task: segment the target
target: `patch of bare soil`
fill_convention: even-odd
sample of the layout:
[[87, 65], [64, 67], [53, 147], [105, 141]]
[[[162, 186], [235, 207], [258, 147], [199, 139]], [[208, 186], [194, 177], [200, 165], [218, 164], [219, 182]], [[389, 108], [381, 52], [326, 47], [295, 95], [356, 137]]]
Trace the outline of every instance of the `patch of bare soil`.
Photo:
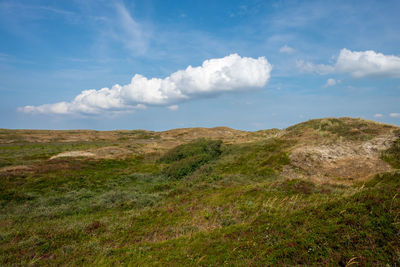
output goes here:
[[67, 152], [63, 152], [51, 157], [50, 160], [51, 160], [64, 157], [87, 157], [94, 158], [97, 156], [94, 153], [86, 151], [69, 151]]
[[16, 166], [9, 166], [0, 168], [0, 174], [16, 174], [33, 171], [33, 167], [32, 166], [24, 165], [18, 165]]
[[291, 178], [301, 178], [310, 179], [318, 183], [352, 184], [352, 183], [365, 180], [377, 173], [391, 170], [391, 167], [385, 162], [380, 159], [380, 152], [390, 147], [396, 137], [392, 134], [386, 134], [374, 138], [368, 141], [362, 142], [344, 142], [336, 144], [314, 146], [306, 145], [295, 147], [291, 152], [290, 159], [292, 163], [284, 168], [282, 175]]
[[122, 158], [133, 153], [129, 150], [124, 148], [116, 147], [111, 147], [113, 146], [109, 147], [104, 147], [96, 149], [85, 151], [73, 151], [63, 152], [51, 157], [50, 160], [67, 157], [78, 158], [82, 157], [83, 158], [105, 159]]

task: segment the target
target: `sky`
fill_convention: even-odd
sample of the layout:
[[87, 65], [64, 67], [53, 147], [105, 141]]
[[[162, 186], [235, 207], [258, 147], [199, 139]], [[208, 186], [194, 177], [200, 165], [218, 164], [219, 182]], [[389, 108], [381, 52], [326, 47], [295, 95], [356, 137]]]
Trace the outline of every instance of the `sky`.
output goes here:
[[256, 0], [182, 1], [162, 0], [131, 1], [73, 0], [69, 1], [19, 0], [0, 0], [0, 128], [25, 129], [94, 129], [99, 130], [132, 129], [163, 130], [188, 127], [209, 127], [224, 126], [251, 131], [274, 128], [283, 128], [310, 119], [329, 117], [355, 117], [400, 125], [400, 1], [266, 1]]

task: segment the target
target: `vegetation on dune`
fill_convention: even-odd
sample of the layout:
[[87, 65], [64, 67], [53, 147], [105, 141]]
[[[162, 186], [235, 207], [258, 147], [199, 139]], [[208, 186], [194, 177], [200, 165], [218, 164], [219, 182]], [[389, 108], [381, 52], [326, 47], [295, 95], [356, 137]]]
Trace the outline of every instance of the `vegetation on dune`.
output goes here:
[[202, 138], [192, 142], [178, 146], [172, 149], [160, 158], [160, 161], [168, 163], [174, 162], [190, 157], [198, 155], [203, 155], [201, 154], [209, 155], [210, 158], [214, 158], [220, 155], [221, 151], [221, 140], [209, 140]]
[[115, 207], [127, 209], [137, 206], [153, 205], [159, 196], [158, 192], [152, 190], [154, 186], [166, 184], [157, 175], [159, 168], [152, 163], [145, 162], [143, 158], [135, 157], [130, 159], [120, 160], [85, 161], [73, 160], [66, 161], [65, 159], [51, 162], [53, 166], [39, 167], [35, 172], [22, 175], [15, 175], [1, 176], [0, 183], [0, 209], [11, 217], [26, 218], [50, 217], [52, 218], [84, 213], [86, 214]]
[[400, 130], [397, 130], [396, 133], [397, 139], [393, 142], [392, 146], [382, 153], [382, 159], [389, 163], [393, 168], [395, 168], [400, 169]]
[[100, 143], [98, 142], [80, 142], [58, 143], [28, 143], [24, 142], [22, 143], [4, 144], [0, 146], [0, 167], [19, 165], [26, 165], [36, 163], [49, 159], [50, 157], [62, 152], [69, 151], [90, 149], [93, 148], [98, 148], [104, 146], [111, 145], [111, 143], [105, 142]]
[[356, 141], [363, 141], [371, 139], [378, 134], [388, 129], [394, 128], [392, 126], [378, 123], [361, 119], [347, 118], [327, 118], [323, 119], [316, 119], [301, 123], [287, 128], [290, 136], [297, 136], [302, 135], [308, 131], [313, 130], [317, 132], [326, 133], [334, 137], [343, 138], [347, 140]]
[[160, 139], [160, 136], [155, 134], [156, 133], [144, 130], [136, 130], [132, 131], [118, 131], [118, 135], [122, 136], [117, 139], [120, 141], [124, 140], [137, 139], [145, 139], [143, 140], [150, 139]]
[[[231, 226], [208, 233], [200, 233], [190, 237], [185, 237], [158, 244], [147, 244], [147, 249], [142, 253], [134, 252], [131, 256], [139, 256], [138, 264], [166, 264], [189, 265], [233, 265], [237, 266], [260, 265], [308, 265], [312, 264], [321, 265], [335, 265], [344, 266], [351, 263], [364, 266], [369, 265], [399, 264], [400, 260], [399, 222], [400, 200], [396, 197], [400, 189], [400, 173], [378, 175], [361, 190], [350, 197], [337, 198], [317, 204], [312, 204], [301, 209], [290, 212], [272, 209], [267, 210], [261, 214], [252, 222]], [[104, 261], [113, 262], [112, 258]]]
[[181, 145], [167, 152], [159, 161], [162, 162], [169, 163], [169, 165], [164, 168], [162, 172], [166, 177], [174, 179], [181, 179], [187, 175], [192, 173], [201, 166], [205, 164], [218, 157], [221, 153], [221, 147], [222, 141], [218, 140], [209, 140], [202, 138], [189, 143]]
[[[202, 138], [187, 142], [164, 152], [138, 153], [110, 159], [68, 158], [47, 159], [59, 152], [97, 148], [113, 145], [136, 145], [133, 141], [148, 142], [154, 138], [154, 142], [163, 142], [155, 133], [140, 131], [118, 134], [110, 140], [35, 143], [18, 140], [18, 136], [13, 137], [14, 143], [0, 144], [0, 164], [7, 166], [27, 163], [31, 165], [30, 170], [0, 171], [0, 265], [8, 266], [23, 265], [64, 265], [201, 266], [328, 265], [386, 265], [395, 266], [400, 264], [400, 173], [396, 170], [375, 175], [372, 179], [345, 185], [315, 183], [296, 176], [289, 179], [281, 175], [286, 165], [290, 166], [290, 151], [302, 142], [303, 136], [309, 134], [330, 140], [341, 137], [352, 142], [360, 142], [390, 131], [393, 127], [348, 118], [315, 120], [288, 128], [283, 135], [255, 134], [264, 138], [240, 144]], [[399, 138], [388, 148], [380, 156], [395, 168], [399, 168]], [[120, 143], [113, 143], [120, 138]]]
[[232, 145], [227, 147], [220, 162], [214, 167], [223, 174], [233, 174], [233, 173], [252, 176], [270, 177], [276, 175], [282, 170], [283, 166], [289, 164], [289, 153], [287, 149], [292, 146], [295, 142], [273, 138], [269, 138], [268, 140], [261, 142], [257, 142], [249, 144], [239, 145]]

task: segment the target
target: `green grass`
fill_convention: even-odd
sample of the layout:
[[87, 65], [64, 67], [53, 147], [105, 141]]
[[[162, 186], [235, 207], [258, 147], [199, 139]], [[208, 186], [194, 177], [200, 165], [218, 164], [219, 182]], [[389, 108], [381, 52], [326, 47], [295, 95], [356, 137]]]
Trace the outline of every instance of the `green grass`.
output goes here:
[[[271, 138], [247, 144], [223, 144], [219, 141], [200, 139], [177, 147], [162, 155], [131, 156], [123, 159], [96, 160], [62, 158], [46, 162], [45, 158], [63, 151], [105, 146], [107, 142], [85, 143], [14, 144], [1, 151], [3, 159], [12, 164], [28, 161], [35, 167], [29, 172], [4, 173], [0, 175], [0, 265], [8, 266], [23, 265], [98, 265], [163, 266], [214, 266], [317, 265], [344, 266], [353, 262], [361, 266], [380, 265], [400, 265], [400, 173], [395, 171], [377, 175], [367, 183], [348, 186], [317, 184], [300, 179], [288, 180], [280, 176], [280, 172], [289, 162], [289, 151], [297, 142], [284, 138]], [[384, 154], [391, 159], [397, 158], [397, 142]]]
[[348, 197], [338, 198], [292, 211], [269, 209], [265, 210], [251, 222], [229, 226], [208, 232], [196, 234], [158, 243], [146, 243], [128, 250], [126, 248], [116, 249], [110, 257], [100, 259], [96, 261], [109, 264], [118, 262], [121, 258], [138, 265], [176, 265], [183, 266], [200, 265], [207, 266], [212, 265], [219, 266], [223, 265], [236, 266], [269, 265], [345, 265], [353, 260], [360, 265], [380, 265], [391, 264], [395, 265], [400, 263], [400, 242], [398, 237], [400, 228], [399, 222], [400, 203], [398, 196], [400, 188], [400, 173], [379, 175], [358, 192]]
[[33, 173], [20, 176], [1, 177], [0, 184], [0, 206], [2, 211], [11, 215], [21, 217], [63, 216], [67, 214], [88, 213], [112, 207], [119, 207], [128, 208], [134, 206], [143, 206], [152, 204], [160, 194], [153, 190], [154, 185], [164, 185], [165, 181], [160, 180], [158, 167], [140, 157], [135, 157], [124, 160], [80, 161], [67, 161], [63, 160], [53, 161], [54, 169], [50, 166], [46, 169], [42, 168]]
[[396, 132], [397, 138], [392, 145], [392, 146], [382, 153], [381, 158], [387, 162], [394, 168], [400, 169], [400, 131], [398, 131]]
[[274, 138], [270, 138], [265, 141], [240, 145], [231, 145], [227, 147], [221, 157], [221, 160], [214, 166], [215, 170], [221, 174], [240, 174], [248, 176], [265, 177], [269, 177], [277, 175], [282, 170], [283, 166], [289, 164], [289, 153], [287, 149], [294, 145], [294, 141], [287, 141]]

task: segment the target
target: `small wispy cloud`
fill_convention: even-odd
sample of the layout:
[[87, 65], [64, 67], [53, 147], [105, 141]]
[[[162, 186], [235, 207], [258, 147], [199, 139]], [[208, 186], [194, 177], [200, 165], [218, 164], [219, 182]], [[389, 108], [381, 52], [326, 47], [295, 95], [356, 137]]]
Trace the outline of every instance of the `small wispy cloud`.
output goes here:
[[100, 114], [104, 112], [117, 112], [127, 110], [143, 109], [148, 105], [169, 106], [169, 109], [174, 110], [178, 108], [177, 103], [206, 96], [214, 96], [226, 92], [232, 92], [252, 90], [264, 87], [267, 83], [270, 77], [272, 66], [265, 57], [254, 58], [242, 57], [237, 54], [232, 54], [223, 58], [212, 59], [204, 61], [202, 65], [198, 67], [189, 66], [184, 70], [180, 70], [163, 79], [159, 78], [147, 78], [138, 74], [134, 75], [130, 83], [126, 85], [122, 85], [117, 84], [111, 88], [103, 88], [99, 90], [92, 89], [83, 91], [70, 102], [61, 102], [53, 104], [46, 104], [38, 106], [25, 106], [18, 109], [19, 111], [27, 113], [60, 114]]
[[321, 75], [325, 75], [334, 72], [334, 67], [329, 65], [321, 64], [314, 64], [310, 62], [306, 62], [302, 60], [297, 60], [296, 63], [297, 68], [302, 72], [309, 73], [315, 73]]
[[337, 85], [337, 84], [341, 83], [341, 80], [336, 80], [332, 78], [329, 78], [326, 82], [324, 86], [325, 88]]
[[322, 64], [316, 65], [310, 62], [298, 61], [297, 66], [301, 71], [308, 72], [313, 72], [321, 75], [331, 73], [346, 73], [356, 78], [369, 77], [387, 77], [400, 78], [400, 57], [393, 55], [385, 55], [371, 50], [363, 51], [352, 51], [345, 48], [341, 50], [336, 62], [334, 65], [326, 65]]
[[375, 116], [373, 117], [378, 118], [382, 118], [384, 115], [380, 113], [377, 113], [373, 115]]
[[[45, 14], [46, 15], [49, 15], [49, 13], [57, 14], [67, 16], [74, 16], [78, 15], [74, 12], [69, 10], [58, 8], [48, 5], [43, 5], [27, 4], [30, 2], [22, 3], [24, 2], [12, 1], [2, 1], [0, 4], [0, 9], [6, 10], [10, 12], [16, 12], [14, 11], [20, 12], [19, 16], [23, 16], [28, 17], [39, 19], [40, 18], [46, 18]], [[48, 12], [44, 14], [40, 14], [40, 10], [41, 11]]]
[[116, 3], [115, 6], [117, 13], [117, 19], [114, 28], [115, 32], [114, 37], [119, 40], [129, 49], [136, 53], [140, 54], [144, 54], [147, 50], [149, 40], [150, 36], [148, 29], [146, 29], [132, 17], [130, 13], [125, 6], [121, 3]]
[[389, 116], [395, 118], [400, 118], [400, 113], [390, 113]]
[[179, 107], [178, 105], [170, 105], [172, 106], [168, 106], [167, 108], [172, 111], [176, 111], [180, 108]]
[[279, 50], [282, 54], [283, 53], [291, 54], [295, 52], [295, 49], [285, 44], [285, 45], [280, 48]]

